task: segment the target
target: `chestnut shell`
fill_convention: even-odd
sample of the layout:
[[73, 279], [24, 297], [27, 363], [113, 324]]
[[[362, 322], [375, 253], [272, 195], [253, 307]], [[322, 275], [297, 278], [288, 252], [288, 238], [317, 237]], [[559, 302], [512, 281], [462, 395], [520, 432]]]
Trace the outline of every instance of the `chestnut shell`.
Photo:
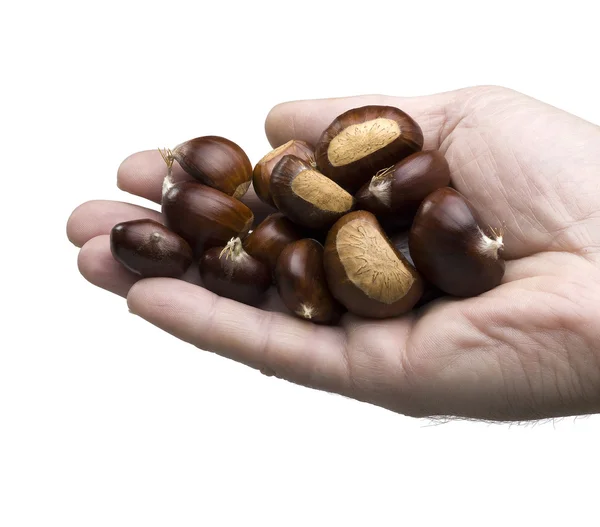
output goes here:
[[[387, 168], [408, 156], [422, 149], [424, 140], [421, 128], [413, 118], [403, 111], [396, 107], [376, 105], [368, 105], [348, 110], [338, 116], [323, 132], [316, 146], [315, 155], [317, 166], [321, 172], [353, 194], [368, 180], [380, 170]], [[332, 162], [332, 154], [340, 148], [333, 149], [330, 154], [330, 148], [335, 138], [343, 132], [351, 130], [354, 125], [358, 131], [360, 124], [381, 119], [397, 123], [400, 131], [399, 135], [382, 147], [374, 150], [372, 146], [367, 149], [368, 154], [342, 164]], [[375, 126], [369, 130], [370, 140], [364, 139], [348, 149], [348, 152], [357, 151], [357, 148], [380, 143], [385, 132]]]
[[256, 305], [262, 301], [266, 292], [272, 283], [271, 274], [266, 266], [258, 260], [246, 254], [237, 262], [233, 259], [222, 253], [224, 247], [213, 247], [202, 254], [199, 261], [199, 268], [202, 284], [205, 288], [216, 294], [250, 305]]
[[140, 219], [118, 223], [112, 229], [110, 235], [110, 246], [113, 257], [130, 271], [142, 277], [181, 277], [192, 263], [193, 256], [191, 247], [183, 238], [170, 230], [160, 223], [150, 219]]
[[205, 185], [212, 187], [236, 198], [243, 196], [249, 188], [252, 176], [252, 166], [248, 157], [241, 147], [232, 141], [221, 136], [202, 136], [184, 142], [174, 148], [171, 155], [187, 173]]
[[273, 272], [277, 263], [278, 258], [286, 246], [295, 241], [300, 239], [301, 237], [294, 223], [282, 214], [278, 212], [268, 216], [249, 234], [243, 240], [243, 247], [247, 253], [264, 263]]
[[423, 201], [415, 217], [409, 236], [409, 249], [416, 266], [426, 279], [447, 294], [460, 297], [469, 297], [478, 295], [495, 287], [501, 283], [505, 269], [505, 261], [496, 254], [487, 254], [480, 249], [484, 234], [493, 240], [494, 234], [481, 227], [479, 215], [471, 203], [461, 194], [453, 188], [446, 187], [435, 191]]
[[203, 248], [226, 244], [231, 238], [245, 236], [250, 229], [254, 219], [252, 211], [244, 204], [238, 200], [220, 191], [205, 185], [191, 181], [184, 181], [174, 184], [164, 195], [162, 201], [162, 211], [165, 216], [167, 227], [179, 234], [197, 251]]
[[315, 323], [326, 324], [333, 324], [338, 321], [343, 311], [342, 307], [333, 297], [328, 287], [324, 269], [323, 256], [324, 250], [322, 245], [313, 239], [302, 239], [289, 244], [282, 252], [277, 262], [275, 273], [275, 281], [280, 297], [288, 309], [297, 316]]
[[376, 179], [374, 178], [363, 185], [356, 195], [357, 208], [369, 211], [377, 215], [378, 219], [385, 228], [402, 229], [409, 228], [422, 201], [432, 192], [450, 184], [450, 172], [448, 163], [441, 152], [434, 150], [427, 150], [412, 154], [393, 166], [388, 172]]

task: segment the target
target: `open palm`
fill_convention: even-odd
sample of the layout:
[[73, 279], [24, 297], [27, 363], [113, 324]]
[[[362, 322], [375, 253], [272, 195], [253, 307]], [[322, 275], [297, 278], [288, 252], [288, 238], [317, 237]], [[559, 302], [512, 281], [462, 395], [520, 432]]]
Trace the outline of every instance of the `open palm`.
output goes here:
[[[70, 240], [80, 247], [79, 270], [90, 282], [126, 297], [131, 311], [182, 339], [290, 381], [352, 397], [412, 416], [446, 415], [505, 420], [528, 419], [598, 412], [600, 408], [600, 127], [518, 93], [499, 87], [478, 87], [424, 97], [408, 98], [373, 96], [288, 103], [275, 107], [267, 117], [266, 132], [273, 147], [295, 137], [313, 143], [333, 118], [349, 108], [369, 104], [395, 105], [413, 116], [423, 128], [426, 148], [441, 149], [450, 164], [453, 186], [469, 198], [489, 225], [503, 227], [507, 265], [502, 286], [471, 299], [441, 299], [397, 320], [373, 321], [346, 315], [338, 328], [317, 326], [286, 314], [273, 297], [261, 310], [218, 297], [200, 287], [193, 273], [188, 281], [160, 278], [138, 280], [111, 258], [108, 233], [117, 222], [144, 217], [161, 220], [160, 213], [127, 203], [96, 201], [83, 204], [72, 213], [67, 228]], [[130, 156], [118, 170], [119, 188], [159, 202], [164, 165], [157, 151], [146, 151]], [[267, 212], [251, 192], [244, 200], [254, 208], [259, 218]]]

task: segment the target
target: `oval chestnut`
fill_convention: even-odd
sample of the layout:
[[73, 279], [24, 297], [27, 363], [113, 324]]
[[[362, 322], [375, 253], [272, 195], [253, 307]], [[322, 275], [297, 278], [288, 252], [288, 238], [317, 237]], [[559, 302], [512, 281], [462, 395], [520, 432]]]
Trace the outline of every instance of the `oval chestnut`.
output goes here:
[[417, 303], [423, 293], [423, 281], [417, 271], [393, 245], [372, 213], [365, 211], [355, 211], [344, 216], [333, 225], [327, 237], [324, 255], [325, 270], [330, 291], [350, 312], [360, 316], [374, 318], [385, 318], [397, 316], [407, 312]]
[[330, 179], [317, 171], [309, 163], [291, 155], [285, 155], [273, 168], [270, 185], [271, 195], [278, 209], [297, 224], [314, 229], [321, 229], [329, 226], [354, 207], [354, 197]]
[[250, 229], [254, 219], [252, 211], [244, 204], [238, 200], [222, 192], [202, 184], [190, 180], [173, 184], [162, 197], [162, 211], [165, 216], [167, 227], [179, 234], [189, 242], [195, 250], [227, 243], [232, 237], [245, 236]]
[[450, 172], [448, 163], [442, 153], [438, 151], [428, 150], [415, 153], [389, 168], [381, 171], [360, 189], [356, 195], [357, 208], [370, 211], [376, 215], [381, 223], [399, 229], [410, 227], [415, 214], [422, 201], [433, 191], [450, 184]]
[[446, 187], [435, 191], [423, 201], [416, 215], [410, 231], [409, 242], [410, 253], [418, 270], [425, 278], [447, 294], [460, 297], [476, 296], [499, 285], [504, 275], [505, 261], [500, 257], [503, 247], [502, 236], [491, 230], [483, 229], [477, 212], [470, 202], [456, 190]]
[[252, 177], [252, 166], [248, 157], [241, 147], [232, 141], [223, 137], [215, 136], [202, 136], [181, 143], [172, 150], [166, 149], [160, 152], [170, 171], [173, 160], [177, 161], [186, 172], [200, 182], [236, 198], [243, 196], [249, 188]]
[[276, 207], [270, 193], [270, 180], [272, 171], [274, 167], [284, 155], [294, 155], [300, 159], [310, 163], [314, 161], [314, 148], [309, 144], [300, 140], [291, 140], [286, 143], [274, 149], [263, 157], [256, 165], [253, 172], [253, 186], [256, 193], [260, 200], [273, 207]]
[[295, 241], [300, 239], [300, 235], [295, 225], [281, 213], [273, 213], [266, 218], [251, 232], [243, 239], [243, 246], [247, 253], [261, 261], [273, 272], [275, 268], [279, 256], [286, 246]]
[[203, 285], [207, 289], [219, 295], [250, 305], [256, 305], [262, 301], [266, 292], [272, 283], [271, 274], [265, 265], [255, 258], [249, 255], [243, 248], [240, 238], [234, 238], [228, 242], [225, 247], [213, 247], [202, 254], [199, 261], [199, 270]]
[[318, 169], [325, 175], [353, 194], [374, 174], [392, 165], [413, 153], [421, 150], [423, 146], [423, 136], [421, 128], [408, 114], [397, 108], [389, 106], [368, 105], [346, 111], [336, 118], [322, 134], [316, 146], [315, 156]]
[[302, 239], [292, 243], [283, 250], [277, 262], [275, 273], [275, 278], [277, 289], [282, 300], [288, 309], [300, 318], [323, 324], [332, 324], [338, 321], [342, 312], [342, 307], [333, 297], [328, 287], [323, 265], [323, 246], [315, 240], [309, 239]]
[[192, 262], [193, 257], [192, 250], [187, 242], [181, 237], [168, 229], [162, 224], [150, 219], [138, 219], [119, 223], [113, 227], [110, 233], [110, 246], [113, 257], [129, 270], [142, 277], [179, 277], [184, 274]]

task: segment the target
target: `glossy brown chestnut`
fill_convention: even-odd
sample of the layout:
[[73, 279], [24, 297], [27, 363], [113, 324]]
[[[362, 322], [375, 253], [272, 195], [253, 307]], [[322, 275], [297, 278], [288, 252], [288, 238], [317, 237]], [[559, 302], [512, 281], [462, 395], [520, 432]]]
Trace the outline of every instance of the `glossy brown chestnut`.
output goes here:
[[300, 140], [292, 140], [276, 148], [263, 157], [256, 165], [253, 172], [253, 187], [258, 197], [265, 203], [273, 207], [276, 207], [270, 193], [270, 180], [272, 171], [274, 167], [284, 155], [293, 155], [309, 163], [314, 162], [314, 148], [309, 144]]
[[247, 155], [237, 144], [230, 140], [219, 136], [201, 136], [181, 143], [172, 150], [166, 149], [160, 152], [170, 170], [173, 160], [177, 161], [186, 172], [205, 185], [212, 187], [236, 198], [243, 196], [249, 188], [252, 177], [252, 165]]
[[202, 184], [190, 180], [173, 184], [162, 197], [162, 211], [165, 216], [167, 226], [187, 240], [194, 250], [198, 250], [202, 248], [226, 244], [232, 237], [245, 236], [251, 228], [253, 221], [253, 213], [247, 206], [238, 200], [222, 192]]
[[423, 293], [423, 280], [415, 269], [393, 245], [372, 213], [365, 211], [355, 211], [346, 215], [336, 222], [329, 232], [325, 246], [324, 258], [325, 270], [330, 291], [350, 312], [360, 316], [374, 318], [385, 318], [397, 316], [407, 312], [417, 303]]
[[286, 246], [295, 241], [300, 239], [300, 235], [295, 225], [281, 213], [273, 213], [266, 218], [251, 232], [243, 239], [243, 246], [247, 253], [256, 258], [266, 265], [273, 273], [280, 254]]
[[296, 223], [314, 229], [321, 229], [330, 226], [339, 218], [351, 210], [354, 205], [354, 198], [345, 190], [328, 178], [314, 169], [309, 163], [291, 155], [285, 155], [273, 168], [270, 185], [271, 195], [278, 209]]
[[298, 317], [317, 323], [326, 324], [332, 324], [338, 321], [343, 310], [341, 305], [334, 299], [329, 290], [324, 270], [323, 257], [323, 246], [315, 240], [309, 239], [303, 239], [292, 243], [283, 250], [278, 260], [275, 273], [275, 279], [278, 292], [286, 307]]
[[415, 214], [422, 201], [432, 192], [439, 188], [448, 186], [450, 182], [450, 171], [447, 161], [441, 152], [432, 150], [416, 152], [393, 166], [378, 173], [357, 192], [356, 196], [357, 208], [370, 211], [376, 215], [381, 223], [399, 229], [410, 227]]
[[162, 224], [150, 219], [140, 219], [119, 223], [113, 227], [110, 234], [110, 246], [113, 257], [129, 270], [142, 277], [179, 277], [184, 274], [192, 262], [193, 254], [189, 244], [181, 237], [168, 229]]
[[424, 200], [417, 213], [410, 231], [409, 240], [410, 253], [418, 270], [430, 282], [448, 294], [461, 297], [476, 296], [499, 285], [503, 277], [505, 268], [504, 260], [500, 257], [503, 247], [503, 237], [491, 230], [482, 228], [478, 214], [470, 202], [456, 190], [446, 187], [435, 191]]
[[256, 305], [262, 301], [266, 292], [272, 283], [271, 274], [265, 265], [245, 252], [240, 238], [234, 238], [228, 242], [225, 247], [214, 247], [203, 253], [199, 262], [200, 277], [205, 288], [219, 295], [250, 305]]
[[423, 146], [423, 135], [420, 127], [408, 114], [395, 107], [370, 105], [349, 110], [337, 117], [322, 134], [316, 146], [315, 155], [317, 166], [321, 172], [353, 194], [373, 175], [379, 171], [391, 166], [409, 155], [421, 150]]

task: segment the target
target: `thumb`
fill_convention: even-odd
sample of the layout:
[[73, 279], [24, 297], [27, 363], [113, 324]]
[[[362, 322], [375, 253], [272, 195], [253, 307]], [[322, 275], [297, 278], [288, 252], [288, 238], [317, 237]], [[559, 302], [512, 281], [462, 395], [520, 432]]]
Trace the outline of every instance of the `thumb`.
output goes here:
[[338, 98], [293, 101], [279, 104], [270, 111], [265, 122], [265, 129], [268, 140], [274, 148], [292, 139], [299, 139], [315, 145], [324, 129], [340, 114], [352, 108], [368, 105], [385, 105], [397, 107], [411, 116], [421, 126], [424, 136], [424, 149], [437, 149], [448, 134], [455, 127], [467, 110], [465, 103], [475, 95], [485, 92], [487, 87], [473, 87], [426, 96], [410, 97], [398, 97], [383, 95], [366, 95]]

